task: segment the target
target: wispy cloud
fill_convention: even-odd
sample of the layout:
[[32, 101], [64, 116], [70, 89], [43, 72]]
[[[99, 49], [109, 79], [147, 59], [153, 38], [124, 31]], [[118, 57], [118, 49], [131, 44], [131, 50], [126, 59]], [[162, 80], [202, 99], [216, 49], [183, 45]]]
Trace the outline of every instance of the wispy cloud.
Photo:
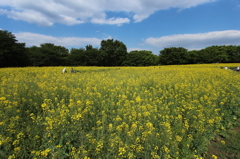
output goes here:
[[[14, 33], [14, 34], [19, 42], [23, 42], [26, 43], [27, 46], [34, 46], [32, 45], [39, 46], [40, 44], [47, 43], [52, 43], [56, 45], [60, 45], [66, 47], [84, 47], [87, 45], [99, 46], [101, 42], [102, 39], [96, 38], [92, 37], [94, 38], [75, 37], [57, 37], [40, 34], [27, 32], [22, 32], [18, 33]], [[112, 37], [108, 37], [106, 38], [110, 38]]]
[[[84, 23], [89, 22], [102, 24], [121, 25], [125, 23], [129, 23], [131, 18], [133, 18], [134, 22], [140, 22], [148, 17], [156, 11], [161, 10], [172, 8], [176, 8], [183, 9], [197, 6], [206, 3], [217, 1], [217, 0], [156, 0], [130, 0], [107, 0], [103, 1], [95, 0], [87, 0], [89, 1], [81, 0], [51, 0], [53, 1], [45, 0], [7, 0], [5, 1], [0, 1], [0, 7], [7, 7], [11, 9], [1, 9], [0, 14], [6, 15], [10, 18], [18, 20], [26, 21], [30, 23], [35, 23], [39, 25], [47, 26], [51, 26], [55, 23], [61, 23], [67, 25], [71, 25]], [[109, 11], [112, 12], [123, 12], [130, 13], [128, 17], [110, 17], [106, 18]]]
[[227, 30], [223, 31], [217, 31], [205, 33], [191, 34], [181, 34], [173, 35], [158, 37], [150, 37], [145, 40], [145, 43], [150, 44], [148, 45], [156, 46], [160, 48], [169, 47], [184, 47], [190, 49], [190, 50], [199, 48], [203, 48], [208, 46], [217, 45], [240, 45], [240, 30]]
[[131, 21], [127, 18], [116, 18], [104, 19], [106, 18], [102, 19], [93, 18], [91, 21], [92, 23], [103, 24], [115, 24], [119, 26], [125, 23], [129, 23]]

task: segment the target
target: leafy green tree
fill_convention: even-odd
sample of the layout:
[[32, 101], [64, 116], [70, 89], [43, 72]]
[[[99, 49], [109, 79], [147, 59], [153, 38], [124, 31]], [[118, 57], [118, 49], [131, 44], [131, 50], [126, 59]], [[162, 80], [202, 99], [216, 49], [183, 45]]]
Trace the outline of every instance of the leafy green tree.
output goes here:
[[87, 62], [87, 66], [100, 66], [101, 64], [102, 59], [99, 51], [97, 48], [93, 48], [92, 45], [87, 45], [86, 48], [85, 53], [86, 51]]
[[110, 39], [106, 40], [102, 40], [101, 42], [100, 53], [102, 61], [101, 60], [101, 65], [106, 66], [121, 66], [125, 60], [127, 55], [127, 49], [126, 45], [122, 42], [121, 42], [117, 40]]
[[43, 53], [41, 51], [40, 47], [35, 46], [31, 46], [33, 47], [26, 48], [28, 52], [32, 67], [33, 66], [44, 66], [44, 61], [43, 59], [45, 58]]
[[186, 64], [188, 63], [187, 58], [188, 60], [187, 53], [187, 49], [186, 49], [182, 47], [173, 47], [169, 48], [164, 48], [161, 52], [160, 50], [159, 60], [160, 64], [167, 65], [182, 64]]
[[239, 63], [240, 61], [240, 46], [227, 45], [229, 46], [224, 46], [225, 48], [225, 52], [228, 56], [228, 62], [232, 62]]
[[20, 67], [27, 66], [31, 63], [29, 63], [29, 58], [25, 48], [25, 43], [20, 43], [17, 41], [15, 36], [10, 32], [2, 30], [0, 30], [0, 67]]
[[226, 46], [211, 46], [201, 50], [201, 54], [203, 55], [204, 61], [206, 63], [210, 63], [227, 62], [229, 58], [229, 57], [226, 51]]
[[68, 49], [64, 48], [66, 47], [61, 46], [57, 46], [51, 43], [45, 43], [40, 45], [41, 49], [41, 51], [45, 56], [45, 64], [48, 66], [57, 66], [64, 65], [65, 63], [65, 59], [68, 55]]
[[77, 48], [72, 48], [70, 51], [70, 53], [68, 57], [67, 56], [67, 61], [68, 65], [73, 66], [86, 66], [87, 62], [87, 57], [85, 51], [86, 50], [82, 48], [76, 49]]
[[187, 57], [187, 63], [190, 64], [199, 64], [204, 63], [201, 58], [200, 55], [201, 55], [199, 50], [190, 50], [192, 51], [188, 51], [187, 54], [188, 54]]
[[238, 62], [239, 64], [240, 60], [240, 44], [238, 47], [237, 45], [234, 53], [235, 61], [233, 62]]
[[158, 60], [158, 56], [153, 54], [151, 51], [142, 50], [140, 51], [134, 50], [136, 51], [131, 51], [131, 52], [127, 54], [127, 57], [124, 63], [124, 65], [131, 66], [150, 66], [157, 65]]
[[82, 48], [78, 49], [72, 48], [69, 55], [67, 59], [68, 59], [68, 65], [75, 66], [99, 66], [101, 61], [101, 57], [97, 48], [93, 48], [92, 45], [88, 45], [87, 44], [86, 49]]
[[29, 48], [28, 49], [28, 50], [33, 67], [34, 66], [57, 66], [66, 65], [68, 53], [68, 49], [62, 46], [57, 46], [51, 43], [44, 43], [39, 46], [41, 47], [33, 46]]

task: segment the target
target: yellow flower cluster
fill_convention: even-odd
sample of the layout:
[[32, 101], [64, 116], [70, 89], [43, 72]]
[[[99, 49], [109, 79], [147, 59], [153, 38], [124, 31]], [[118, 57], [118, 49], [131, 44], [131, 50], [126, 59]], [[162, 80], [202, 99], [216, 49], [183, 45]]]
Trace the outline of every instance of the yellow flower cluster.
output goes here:
[[[1, 87], [0, 96], [0, 139], [1, 157], [6, 158], [74, 158], [79, 159], [103, 158], [201, 158], [210, 140], [218, 133], [234, 123], [239, 115], [240, 75], [232, 71], [221, 69], [215, 64], [203, 65], [166, 66], [156, 67], [130, 67], [112, 68], [90, 67], [75, 67], [76, 73], [61, 74], [61, 67], [23, 68], [0, 68], [0, 83]], [[224, 64], [228, 67], [240, 65], [240, 64]]]

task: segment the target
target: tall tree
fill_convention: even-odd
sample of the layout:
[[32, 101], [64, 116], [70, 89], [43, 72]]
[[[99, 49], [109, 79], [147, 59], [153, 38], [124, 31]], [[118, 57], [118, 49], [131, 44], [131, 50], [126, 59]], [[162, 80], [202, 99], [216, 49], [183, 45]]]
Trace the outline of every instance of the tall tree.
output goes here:
[[210, 63], [227, 62], [229, 58], [229, 57], [225, 49], [227, 48], [224, 46], [209, 46], [211, 47], [206, 47], [206, 48], [201, 50], [201, 53], [203, 57], [205, 63]]
[[124, 65], [131, 66], [150, 66], [157, 65], [158, 61], [158, 56], [153, 54], [151, 51], [141, 50], [140, 51], [136, 50], [135, 51], [131, 51], [131, 52], [127, 54], [126, 62], [125, 60]]
[[40, 47], [34, 46], [32, 46], [28, 48], [27, 49], [30, 59], [31, 65], [34, 66], [44, 66], [44, 61], [43, 59], [45, 58], [43, 53], [41, 51]]
[[57, 66], [64, 65], [65, 63], [65, 59], [68, 54], [68, 50], [65, 47], [61, 46], [57, 46], [51, 43], [45, 43], [40, 45], [41, 51], [45, 56], [45, 64], [48, 66]]
[[240, 44], [239, 46], [227, 45], [229, 46], [225, 46], [225, 51], [228, 56], [228, 62], [232, 62], [239, 63], [240, 61]]
[[68, 55], [68, 49], [62, 46], [58, 46], [51, 43], [44, 43], [39, 46], [41, 47], [33, 46], [29, 48], [28, 49], [28, 53], [29, 51], [31, 61], [33, 66], [55, 66], [66, 65], [66, 59]]
[[240, 44], [238, 47], [237, 45], [234, 53], [235, 61], [233, 62], [240, 62]]
[[200, 55], [200, 51], [198, 50], [193, 50], [186, 52], [188, 53], [187, 60], [188, 64], [197, 64], [198, 63], [199, 64], [204, 62], [202, 61], [201, 60]]
[[10, 32], [2, 30], [0, 30], [0, 67], [19, 67], [28, 66], [29, 64], [29, 58], [26, 51], [25, 47], [25, 43], [20, 43], [17, 41], [15, 36]]
[[101, 62], [102, 61], [101, 56], [98, 49], [97, 48], [93, 48], [92, 45], [87, 45], [86, 48], [85, 53], [86, 51], [87, 61], [87, 66], [100, 66]]
[[161, 52], [160, 50], [159, 60], [160, 64], [168, 65], [181, 64], [186, 64], [188, 63], [187, 58], [188, 60], [187, 53], [187, 49], [186, 49], [182, 47], [173, 47], [169, 48], [164, 48]]
[[127, 54], [127, 49], [126, 45], [122, 42], [121, 42], [117, 40], [110, 39], [106, 40], [102, 40], [101, 42], [100, 53], [102, 60], [103, 58], [102, 65], [105, 66], [121, 66], [126, 58]]
[[76, 48], [72, 48], [68, 57], [67, 58], [67, 64], [71, 66], [85, 66], [87, 63], [87, 58], [85, 53], [85, 49], [81, 48], [77, 49]]

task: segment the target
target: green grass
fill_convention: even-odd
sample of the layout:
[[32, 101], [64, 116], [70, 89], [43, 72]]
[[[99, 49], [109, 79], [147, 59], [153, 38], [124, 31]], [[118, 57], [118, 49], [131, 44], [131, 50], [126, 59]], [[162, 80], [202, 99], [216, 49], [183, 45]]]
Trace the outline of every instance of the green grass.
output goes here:
[[239, 159], [240, 157], [240, 119], [238, 119], [238, 121], [234, 127], [234, 128], [227, 130], [219, 135], [213, 140], [212, 139], [211, 143], [209, 147], [209, 150], [206, 155], [206, 159], [212, 159], [212, 155], [214, 155], [218, 157], [220, 159]]

